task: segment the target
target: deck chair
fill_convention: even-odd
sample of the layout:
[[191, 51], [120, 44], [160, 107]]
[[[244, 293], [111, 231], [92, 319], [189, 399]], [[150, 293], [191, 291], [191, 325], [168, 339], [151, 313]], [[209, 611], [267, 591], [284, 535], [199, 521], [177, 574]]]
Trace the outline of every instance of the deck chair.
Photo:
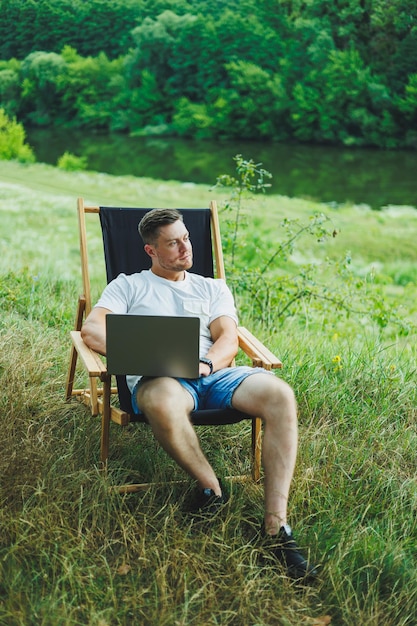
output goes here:
[[[78, 214], [83, 292], [79, 298], [74, 329], [71, 333], [72, 344], [66, 386], [66, 400], [74, 397], [88, 405], [92, 415], [101, 415], [101, 435], [100, 458], [102, 466], [106, 468], [109, 454], [110, 422], [125, 426], [134, 421], [146, 421], [145, 417], [136, 415], [132, 411], [130, 394], [124, 377], [116, 376], [116, 385], [112, 386], [112, 376], [107, 372], [105, 359], [87, 347], [82, 340], [80, 330], [84, 319], [90, 311], [92, 305], [89, 273], [86, 214], [99, 215], [102, 232], [107, 283], [122, 272], [129, 274], [150, 268], [150, 260], [144, 249], [137, 227], [140, 220], [149, 209], [85, 206], [83, 199], [78, 198]], [[181, 210], [193, 244], [194, 258], [193, 272], [212, 277], [225, 278], [217, 207], [215, 202], [211, 202], [209, 208]], [[252, 423], [252, 458], [251, 473], [253, 480], [258, 481], [260, 477], [261, 451], [261, 420], [232, 410], [194, 411], [191, 417], [194, 425], [232, 424], [248, 418]], [[268, 370], [282, 366], [281, 361], [246, 329], [240, 326], [238, 330], [239, 346], [251, 361], [253, 366], [261, 366]], [[80, 360], [88, 377], [88, 386], [80, 389], [73, 388], [78, 360]], [[152, 482], [121, 486], [120, 491], [136, 491], [148, 487]], [[112, 399], [114, 394], [118, 394], [118, 404]]]

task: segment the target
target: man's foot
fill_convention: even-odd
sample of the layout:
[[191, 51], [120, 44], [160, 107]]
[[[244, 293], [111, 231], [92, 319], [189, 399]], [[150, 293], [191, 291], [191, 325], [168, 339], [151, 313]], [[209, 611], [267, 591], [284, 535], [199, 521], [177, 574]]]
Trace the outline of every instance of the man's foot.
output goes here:
[[264, 545], [265, 551], [274, 556], [285, 568], [288, 576], [294, 580], [310, 582], [318, 578], [318, 567], [308, 562], [302, 554], [296, 543], [290, 527], [288, 524], [281, 527], [277, 535], [264, 535]]
[[198, 516], [207, 518], [214, 517], [223, 508], [227, 501], [227, 500], [222, 487], [222, 495], [216, 495], [212, 489], [207, 488], [198, 492], [197, 496], [191, 511], [192, 514]]

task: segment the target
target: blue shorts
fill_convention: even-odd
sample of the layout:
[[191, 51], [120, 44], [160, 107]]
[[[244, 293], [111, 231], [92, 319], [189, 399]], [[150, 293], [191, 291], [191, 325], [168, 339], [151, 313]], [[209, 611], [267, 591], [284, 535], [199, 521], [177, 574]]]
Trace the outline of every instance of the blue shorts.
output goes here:
[[[236, 389], [248, 376], [259, 373], [273, 374], [273, 373], [260, 367], [255, 368], [247, 366], [239, 366], [219, 370], [208, 376], [195, 379], [177, 378], [178, 382], [189, 392], [194, 401], [194, 410], [232, 408], [232, 397]], [[149, 377], [145, 377], [139, 380], [132, 393], [132, 406], [135, 414], [141, 414], [141, 411], [137, 404], [136, 395], [138, 387], [144, 382], [151, 379]]]

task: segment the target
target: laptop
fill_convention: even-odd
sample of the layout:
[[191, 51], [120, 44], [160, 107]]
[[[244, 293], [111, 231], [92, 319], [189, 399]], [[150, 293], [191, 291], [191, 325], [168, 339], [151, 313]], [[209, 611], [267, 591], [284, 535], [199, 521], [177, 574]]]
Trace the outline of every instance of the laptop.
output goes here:
[[106, 318], [106, 348], [107, 368], [109, 373], [119, 375], [162, 376], [190, 378], [199, 378], [199, 362], [200, 320], [196, 317], [151, 316], [144, 315], [108, 314]]

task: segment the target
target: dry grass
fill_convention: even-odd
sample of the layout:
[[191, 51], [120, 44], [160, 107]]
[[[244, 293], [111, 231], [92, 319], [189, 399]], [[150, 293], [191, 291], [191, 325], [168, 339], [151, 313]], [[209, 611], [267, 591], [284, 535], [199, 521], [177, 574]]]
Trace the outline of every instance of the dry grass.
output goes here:
[[[109, 486], [129, 477], [173, 478], [173, 464], [157, 447], [146, 427], [113, 428], [113, 455], [107, 479], [96, 470], [99, 425], [80, 405], [63, 403], [62, 355], [56, 362], [57, 332], [12, 316], [1, 330], [3, 350], [0, 361], [3, 394], [1, 409], [4, 416], [0, 455], [2, 510], [1, 588], [3, 600], [0, 610], [1, 623], [13, 625], [42, 624], [153, 624], [219, 624], [226, 625], [313, 624], [312, 618], [330, 614], [333, 624], [402, 625], [415, 623], [417, 587], [414, 572], [417, 495], [416, 482], [416, 400], [414, 386], [406, 362], [397, 364], [402, 373], [394, 381], [386, 376], [363, 375], [363, 354], [351, 355], [350, 374], [323, 373], [323, 363], [310, 364], [310, 376], [289, 360], [287, 378], [300, 390], [300, 453], [290, 510], [299, 538], [323, 564], [322, 582], [312, 588], [296, 588], [278, 569], [260, 561], [254, 538], [261, 518], [262, 504], [261, 488], [252, 484], [230, 483], [231, 501], [224, 515], [207, 528], [196, 526], [185, 512], [193, 491], [190, 483], [124, 496], [109, 491]], [[221, 474], [248, 469], [245, 458], [250, 444], [246, 425], [231, 427], [231, 440], [219, 447], [219, 431], [205, 428], [201, 433], [203, 445]], [[307, 357], [304, 349], [297, 348], [297, 362]], [[321, 371], [321, 385], [314, 385]]]

